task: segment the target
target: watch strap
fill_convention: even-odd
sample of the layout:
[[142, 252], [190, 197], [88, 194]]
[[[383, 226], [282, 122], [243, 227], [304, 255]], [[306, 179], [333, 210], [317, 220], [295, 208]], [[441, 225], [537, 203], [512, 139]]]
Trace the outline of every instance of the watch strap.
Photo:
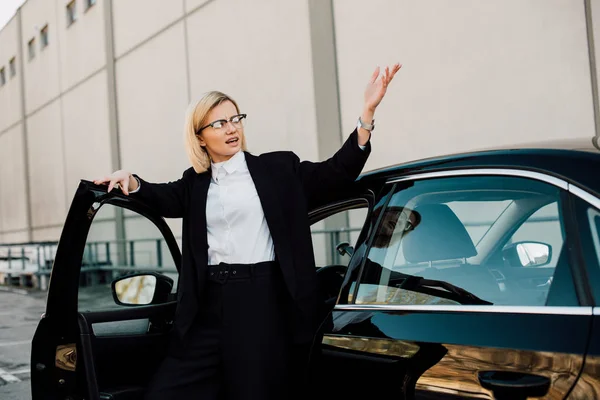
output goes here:
[[370, 124], [363, 121], [362, 122], [362, 118], [359, 116], [357, 125], [368, 131], [371, 131], [375, 128], [374, 121], [373, 119]]

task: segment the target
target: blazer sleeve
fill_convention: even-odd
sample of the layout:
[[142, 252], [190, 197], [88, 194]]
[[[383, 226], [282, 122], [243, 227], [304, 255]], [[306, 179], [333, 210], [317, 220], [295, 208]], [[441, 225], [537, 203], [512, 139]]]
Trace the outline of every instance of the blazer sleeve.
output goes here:
[[142, 201], [155, 210], [162, 216], [168, 218], [180, 218], [185, 214], [189, 201], [189, 197], [191, 181], [191, 176], [194, 172], [192, 167], [184, 172], [180, 179], [166, 183], [152, 183], [144, 180], [134, 173], [134, 176], [140, 181], [140, 186], [139, 191], [130, 194]]
[[354, 182], [362, 172], [371, 150], [370, 139], [366, 144], [364, 149], [360, 148], [358, 142], [358, 131], [355, 129], [342, 146], [331, 158], [321, 162], [300, 161], [296, 155], [296, 174], [298, 175], [304, 189], [309, 208], [313, 208], [335, 198], [335, 194]]

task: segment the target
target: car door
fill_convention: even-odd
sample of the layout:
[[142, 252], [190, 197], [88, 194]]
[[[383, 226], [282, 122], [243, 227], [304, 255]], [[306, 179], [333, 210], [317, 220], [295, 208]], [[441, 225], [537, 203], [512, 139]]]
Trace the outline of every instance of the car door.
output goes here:
[[56, 254], [48, 290], [46, 311], [39, 323], [32, 342], [31, 370], [32, 400], [53, 399], [140, 399], [144, 389], [165, 353], [176, 305], [177, 276], [181, 258], [178, 244], [165, 220], [139, 201], [114, 191], [108, 195], [105, 186], [97, 186], [90, 182], [82, 181], [76, 191], [65, 222]]
[[570, 393], [583, 366], [592, 314], [589, 297], [583, 288], [580, 272], [582, 268], [567, 182], [543, 174], [518, 170], [499, 169], [432, 172], [388, 181], [367, 224], [372, 226], [371, 233], [359, 246], [350, 265], [360, 265], [346, 279], [331, 315], [332, 323], [323, 333], [323, 364], [341, 378], [350, 370], [353, 384], [338, 385], [345, 398], [360, 398], [365, 393], [392, 398], [419, 399], [508, 398], [563, 398]]

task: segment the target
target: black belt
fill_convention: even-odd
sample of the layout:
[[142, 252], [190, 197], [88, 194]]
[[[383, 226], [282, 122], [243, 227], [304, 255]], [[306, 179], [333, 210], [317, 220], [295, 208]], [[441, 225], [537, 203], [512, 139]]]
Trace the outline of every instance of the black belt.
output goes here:
[[247, 279], [256, 276], [264, 276], [271, 275], [277, 272], [279, 268], [279, 264], [275, 261], [266, 261], [253, 264], [235, 264], [221, 263], [217, 265], [208, 266], [208, 280], [222, 284], [226, 283], [228, 279]]

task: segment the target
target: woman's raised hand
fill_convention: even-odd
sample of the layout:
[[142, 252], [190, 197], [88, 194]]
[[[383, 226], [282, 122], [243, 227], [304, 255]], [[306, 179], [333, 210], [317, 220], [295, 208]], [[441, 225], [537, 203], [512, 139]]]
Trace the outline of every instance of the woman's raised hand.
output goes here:
[[134, 190], [137, 189], [137, 180], [131, 176], [133, 175], [127, 171], [119, 170], [114, 172], [110, 175], [100, 178], [94, 180], [93, 182], [96, 184], [108, 184], [108, 193], [116, 186], [120, 187], [121, 191], [126, 195], [128, 195], [130, 190]]
[[373, 73], [371, 78], [365, 90], [364, 98], [365, 104], [365, 109], [373, 113], [382, 100], [386, 93], [387, 87], [392, 80], [394, 76], [400, 69], [403, 65], [397, 63], [391, 67], [386, 67], [383, 73], [380, 74], [380, 67], [377, 67]]

